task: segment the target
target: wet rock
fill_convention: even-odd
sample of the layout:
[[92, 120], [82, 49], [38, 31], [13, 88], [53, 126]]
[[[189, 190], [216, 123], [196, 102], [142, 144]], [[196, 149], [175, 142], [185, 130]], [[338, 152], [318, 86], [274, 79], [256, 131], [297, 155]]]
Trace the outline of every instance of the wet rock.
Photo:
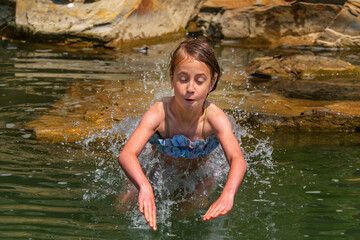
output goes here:
[[353, 115], [345, 114], [334, 111], [327, 109], [312, 109], [311, 111], [302, 113], [300, 116], [285, 117], [283, 116], [273, 116], [258, 114], [249, 114], [247, 121], [252, 122], [252, 125], [258, 126], [261, 130], [270, 132], [275, 131], [310, 132], [359, 132], [360, 124], [360, 115]]
[[271, 92], [289, 98], [305, 99], [317, 101], [360, 101], [360, 81], [357, 81], [351, 78], [346, 79], [340, 78], [332, 77], [330, 78], [325, 78], [321, 80], [313, 80], [309, 79], [305, 80], [297, 81], [282, 79], [263, 80], [261, 81], [258, 79], [250, 79], [249, 83], [253, 88], [258, 89], [266, 89], [267, 92]]
[[[52, 110], [42, 117], [27, 124], [28, 128], [33, 129], [38, 140], [47, 141], [55, 143], [81, 141], [94, 136], [100, 141], [105, 138], [122, 139], [126, 139], [117, 132], [110, 131], [127, 117], [139, 118], [151, 104], [155, 97], [150, 90], [145, 92], [138, 81], [129, 81], [125, 83], [117, 83], [110, 80], [104, 87], [93, 92], [90, 87], [86, 88], [76, 84], [71, 87], [71, 91], [66, 94], [67, 97], [55, 103]], [[256, 132], [352, 132], [360, 132], [360, 101], [319, 101], [302, 99], [288, 98], [272, 93], [266, 93], [258, 90], [253, 92], [245, 92], [237, 98], [232, 96], [230, 100], [221, 94], [212, 94], [210, 100], [234, 117], [241, 126], [246, 126]], [[237, 110], [230, 102], [242, 101]]]
[[[297, 99], [290, 99], [279, 96], [275, 94], [267, 94], [259, 93], [244, 99], [242, 109], [245, 113], [240, 115], [242, 117], [237, 119], [240, 123], [263, 132], [351, 132], [360, 132], [360, 101], [346, 101], [339, 103], [335, 103], [332, 101], [317, 101]], [[232, 113], [236, 116], [240, 116], [238, 113]], [[233, 110], [229, 109], [230, 113]]]
[[13, 1], [0, 1], [0, 34], [7, 33], [8, 31], [12, 31], [13, 25], [14, 20], [15, 22], [15, 2]]
[[[104, 81], [102, 87], [96, 88], [83, 86], [82, 84], [73, 84], [70, 90], [65, 98], [55, 103], [52, 110], [38, 119], [27, 124], [27, 127], [33, 130], [37, 139], [55, 143], [82, 141], [91, 135], [99, 134], [97, 140], [101, 140], [110, 136], [105, 134], [101, 135], [106, 129], [111, 129], [122, 120], [126, 117], [138, 117], [146, 111], [146, 107], [151, 101], [153, 97], [152, 94], [142, 92], [141, 88], [137, 87], [139, 81], [131, 81], [127, 83], [127, 87], [133, 89], [130, 93], [123, 88], [124, 82]], [[113, 135], [112, 138], [121, 138], [122, 136]], [[122, 94], [121, 98], [117, 94]]]
[[130, 1], [114, 0], [84, 1], [67, 1], [63, 2], [55, 1], [44, 1], [18, 0], [16, 7], [16, 25], [21, 28], [30, 35], [40, 35], [44, 37], [55, 36], [63, 36], [70, 35], [101, 40], [111, 47], [120, 47], [127, 43], [127, 45], [134, 45], [136, 41], [140, 41], [147, 39], [163, 37], [169, 34], [178, 32], [184, 29], [189, 19], [194, 17], [198, 12], [203, 0], [180, 0], [172, 1], [170, 5], [167, 0], [134, 0]]
[[360, 28], [360, 0], [348, 0], [345, 4], [343, 8], [328, 27], [325, 30], [317, 40], [315, 44], [322, 45], [333, 47], [342, 47], [346, 46], [355, 47], [360, 47], [360, 38], [359, 34]]
[[294, 80], [299, 79], [322, 79], [330, 77], [342, 78], [349, 77], [357, 77], [360, 73], [360, 68], [342, 60], [334, 58], [319, 56], [303, 55], [283, 56], [279, 56], [256, 58], [250, 63], [246, 70], [247, 74], [257, 77], [268, 78], [285, 78]]
[[[117, 54], [111, 49], [111, 58], [122, 58], [126, 65], [113, 64], [107, 61], [100, 65], [91, 61], [80, 61], [72, 60], [74, 64], [69, 65], [67, 60], [54, 61], [51, 68], [66, 69], [70, 70], [65, 76], [72, 79], [66, 89], [65, 97], [53, 105], [53, 109], [38, 119], [26, 124], [27, 128], [34, 130], [37, 139], [56, 143], [80, 141], [94, 137], [101, 141], [104, 137], [124, 141], [126, 137], [119, 135], [120, 131], [111, 130], [119, 126], [126, 117], [138, 118], [158, 99], [171, 94], [170, 86], [166, 86], [167, 82], [157, 80], [164, 77], [163, 72], [167, 65], [167, 58], [171, 49], [176, 48], [178, 42], [170, 42], [149, 47], [147, 55], [133, 51]], [[250, 59], [263, 53], [241, 50], [232, 54], [232, 48], [220, 48], [214, 48], [218, 53], [221, 60], [224, 73], [216, 91], [210, 94], [209, 99], [236, 119], [240, 125], [257, 134], [264, 132], [285, 133], [296, 133], [351, 132], [358, 135], [360, 128], [360, 104], [359, 93], [360, 83], [357, 77], [343, 78], [332, 77], [299, 79], [295, 80], [276, 78], [263, 79], [255, 78], [249, 78], [243, 71]], [[18, 68], [16, 72], [17, 76], [50, 77], [45, 71], [37, 72], [28, 70], [43, 67], [48, 59], [32, 58], [30, 62], [20, 61], [16, 64]], [[143, 75], [130, 75], [135, 70]], [[89, 75], [87, 70], [92, 70], [95, 74]], [[127, 128], [131, 129], [135, 127], [124, 124]], [[120, 65], [122, 73], [118, 74]], [[308, 65], [316, 65], [313, 61]], [[347, 63], [341, 66], [349, 67]], [[283, 53], [289, 54], [287, 50]]]
[[[227, 40], [235, 40], [240, 44], [246, 46], [268, 46], [273, 47], [284, 46], [323, 45], [333, 47], [358, 46], [360, 41], [357, 35], [359, 28], [359, 0], [334, 0], [330, 1], [320, 0], [297, 1], [283, 0], [250, 0], [244, 1], [222, 0], [175, 0], [170, 2], [166, 0], [69, 0], [47, 1], [16, 0], [16, 14], [8, 14], [12, 11], [3, 10], [4, 14], [0, 14], [0, 26], [14, 21], [12, 32], [16, 29], [23, 35], [59, 42], [65, 42], [74, 46], [84, 41], [89, 45], [104, 45], [108, 47], [125, 48], [130, 48], [147, 44], [157, 43], [161, 40], [170, 40], [184, 36], [185, 32], [190, 36], [204, 35], [219, 42], [224, 39], [223, 44], [228, 44]], [[15, 32], [6, 34], [0, 29], [1, 34], [15, 36]]]
[[[313, 45], [326, 28], [342, 9], [342, 6], [329, 4], [315, 4], [302, 2], [274, 1], [257, 1], [264, 4], [255, 4], [251, 1], [252, 4], [229, 4], [229, 6], [220, 6], [220, 8], [216, 8], [212, 6], [213, 11], [201, 11], [196, 19], [202, 24], [204, 34], [211, 38], [218, 37], [210, 35], [213, 32], [221, 35], [226, 39], [237, 39], [242, 45], [251, 46], [268, 46], [275, 47], [283, 45], [289, 46], [308, 45]], [[217, 26], [215, 31], [209, 31], [212, 26]], [[224, 1], [228, 3], [234, 1]]]

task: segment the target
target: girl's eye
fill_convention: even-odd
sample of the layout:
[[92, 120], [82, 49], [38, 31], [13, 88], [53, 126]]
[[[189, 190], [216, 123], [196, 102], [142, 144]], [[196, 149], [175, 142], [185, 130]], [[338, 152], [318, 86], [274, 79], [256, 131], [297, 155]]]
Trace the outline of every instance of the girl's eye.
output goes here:
[[195, 80], [199, 83], [203, 83], [207, 80], [203, 77], [199, 77]]
[[187, 78], [185, 77], [181, 77], [178, 79], [182, 82], [186, 82], [187, 80]]

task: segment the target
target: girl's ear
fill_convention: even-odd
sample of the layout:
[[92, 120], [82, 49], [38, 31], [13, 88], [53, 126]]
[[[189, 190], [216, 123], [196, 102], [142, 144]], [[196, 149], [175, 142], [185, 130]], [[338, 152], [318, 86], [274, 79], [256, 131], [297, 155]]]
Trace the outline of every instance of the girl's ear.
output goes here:
[[209, 89], [209, 93], [210, 93], [214, 86], [216, 81], [216, 77], [215, 75], [211, 81], [211, 83]]
[[173, 79], [173, 75], [174, 74], [170, 73], [170, 78], [172, 88], [173, 86], [173, 82], [174, 84]]

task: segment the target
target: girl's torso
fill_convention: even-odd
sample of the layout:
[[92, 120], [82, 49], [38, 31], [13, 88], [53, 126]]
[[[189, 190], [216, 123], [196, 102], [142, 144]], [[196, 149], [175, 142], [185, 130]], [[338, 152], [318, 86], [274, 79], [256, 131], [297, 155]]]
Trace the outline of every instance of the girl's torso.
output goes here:
[[[200, 157], [204, 157], [211, 153], [219, 144], [217, 137], [213, 134], [209, 136], [205, 135], [209, 132], [211, 133], [209, 125], [207, 122], [207, 114], [210, 103], [204, 102], [203, 113], [198, 122], [193, 128], [191, 135], [192, 139], [182, 134], [180, 134], [178, 129], [175, 129], [175, 125], [176, 119], [172, 119], [172, 115], [169, 111], [168, 106], [172, 99], [170, 98], [164, 99], [162, 100], [164, 111], [164, 123], [154, 135], [150, 138], [149, 143], [156, 147], [158, 151], [159, 151], [167, 156], [175, 158], [182, 158], [191, 159]], [[201, 135], [198, 133], [201, 132]]]

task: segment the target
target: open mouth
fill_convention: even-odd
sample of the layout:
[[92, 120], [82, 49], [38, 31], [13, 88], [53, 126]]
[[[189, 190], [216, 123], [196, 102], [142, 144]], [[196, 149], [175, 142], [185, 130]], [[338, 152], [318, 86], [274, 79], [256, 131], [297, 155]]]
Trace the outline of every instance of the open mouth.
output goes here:
[[188, 102], [194, 102], [196, 100], [192, 99], [184, 99]]

